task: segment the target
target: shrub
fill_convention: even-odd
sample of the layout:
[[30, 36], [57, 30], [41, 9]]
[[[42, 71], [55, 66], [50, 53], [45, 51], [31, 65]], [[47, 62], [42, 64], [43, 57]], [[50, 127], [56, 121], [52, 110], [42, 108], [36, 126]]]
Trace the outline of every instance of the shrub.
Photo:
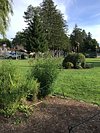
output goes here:
[[79, 66], [84, 67], [85, 61], [85, 56], [83, 54], [79, 53], [69, 53], [64, 59], [62, 64], [64, 68], [66, 68], [66, 64], [67, 62], [71, 62], [74, 66], [74, 68], [78, 68]]
[[23, 82], [20, 81], [22, 81], [20, 75], [19, 77], [17, 72], [16, 74], [16, 68], [15, 66], [11, 64], [12, 63], [8, 61], [4, 62], [6, 61], [2, 62], [2, 65], [0, 69], [0, 109], [1, 109], [0, 111], [6, 114], [6, 115], [9, 114], [9, 115], [15, 112], [16, 108], [17, 108], [18, 102], [20, 99], [21, 98], [21, 94], [19, 92], [19, 88], [21, 89], [20, 91], [22, 90]]
[[73, 63], [69, 62], [67, 62], [65, 68], [68, 69], [73, 68], [74, 67]]
[[85, 69], [89, 69], [94, 67], [92, 63], [86, 63], [84, 67]]
[[57, 76], [57, 71], [58, 73], [57, 67], [55, 63], [52, 59], [48, 58], [49, 59], [43, 60], [41, 58], [41, 60], [36, 63], [36, 64], [32, 69], [32, 75], [36, 78], [34, 79], [38, 79], [37, 80], [40, 84], [39, 93], [38, 91], [38, 96], [39, 100], [41, 98], [47, 97], [46, 96], [52, 92], [51, 86]]
[[[17, 69], [12, 63], [8, 61], [4, 61], [3, 63], [2, 61], [2, 66], [0, 68], [0, 113], [1, 113], [7, 116], [8, 114], [8, 116], [14, 114], [16, 111], [18, 106], [19, 106], [21, 99], [27, 96], [27, 94], [33, 91], [36, 85], [36, 80], [35, 82], [33, 78], [30, 80], [26, 77], [20, 74]], [[35, 93], [34, 91], [33, 93]]]

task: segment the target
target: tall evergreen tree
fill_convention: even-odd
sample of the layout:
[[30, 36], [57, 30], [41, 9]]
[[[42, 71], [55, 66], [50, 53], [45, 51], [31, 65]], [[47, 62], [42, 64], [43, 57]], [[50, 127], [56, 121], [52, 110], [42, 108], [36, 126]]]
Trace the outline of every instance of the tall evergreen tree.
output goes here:
[[92, 35], [89, 31], [85, 42], [86, 53], [87, 52], [96, 52], [96, 48], [100, 46], [99, 45], [97, 41], [95, 41], [97, 40], [92, 38]]
[[72, 50], [75, 52], [82, 52], [82, 48], [84, 43], [85, 31], [82, 31], [81, 27], [80, 29], [76, 24], [75, 27], [73, 30], [72, 34], [70, 35], [70, 39], [72, 47]]
[[78, 49], [78, 52], [86, 53], [89, 52], [95, 52], [96, 51], [96, 47], [100, 46], [99, 45], [97, 41], [95, 41], [97, 40], [92, 38], [92, 35], [89, 31], [88, 34], [85, 32], [86, 31], [79, 28], [78, 27], [76, 24], [75, 27], [73, 30], [72, 35], [71, 33], [70, 37], [72, 48], [72, 50], [75, 52], [77, 52]]
[[55, 49], [62, 49], [64, 45], [64, 49], [65, 47], [65, 41], [67, 46], [68, 39], [65, 34], [66, 32], [67, 26], [63, 18], [63, 16], [60, 11], [56, 9], [56, 6], [55, 6], [53, 1], [51, 0], [44, 0], [42, 4], [41, 5], [41, 15], [43, 23], [44, 30], [46, 33], [46, 37], [48, 42], [48, 46], [49, 48], [54, 50]]
[[43, 52], [47, 50], [48, 49], [47, 44], [47, 42], [45, 36], [45, 32], [44, 32], [42, 23], [41, 18], [39, 12], [39, 8], [35, 8], [31, 6], [29, 6], [27, 10], [28, 11], [24, 13], [25, 15], [24, 17], [27, 23], [28, 23], [28, 27], [27, 28], [24, 32], [24, 33], [26, 37], [26, 46], [27, 50], [32, 51], [38, 52], [39, 51]]

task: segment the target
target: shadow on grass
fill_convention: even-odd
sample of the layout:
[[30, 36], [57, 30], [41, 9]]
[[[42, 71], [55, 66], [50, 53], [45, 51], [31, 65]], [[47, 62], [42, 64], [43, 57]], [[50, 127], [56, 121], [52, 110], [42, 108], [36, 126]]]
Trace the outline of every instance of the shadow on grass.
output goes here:
[[[4, 131], [0, 126], [0, 132], [5, 133], [100, 133], [100, 107], [92, 106], [94, 105], [89, 105], [85, 103], [81, 103], [73, 100], [67, 100], [55, 98], [53, 99], [45, 100], [44, 102], [34, 108], [34, 112], [31, 116], [26, 124], [22, 124], [17, 126], [17, 127], [13, 125], [14, 126], [7, 124], [4, 125]], [[70, 127], [74, 127], [73, 129], [69, 131]], [[91, 117], [94, 116], [93, 118]], [[82, 123], [83, 121], [84, 123]], [[96, 114], [98, 115], [95, 115]], [[90, 119], [91, 118], [93, 119]], [[85, 122], [84, 121], [85, 119]], [[79, 126], [76, 126], [77, 125]]]
[[96, 62], [87, 62], [87, 65], [89, 63], [94, 67], [100, 67], [100, 62], [94, 61]]

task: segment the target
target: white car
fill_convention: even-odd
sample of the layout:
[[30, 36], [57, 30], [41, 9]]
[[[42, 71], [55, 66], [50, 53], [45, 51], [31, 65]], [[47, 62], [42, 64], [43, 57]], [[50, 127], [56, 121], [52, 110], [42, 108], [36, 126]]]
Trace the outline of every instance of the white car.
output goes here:
[[20, 58], [20, 54], [19, 56], [16, 52], [8, 52], [5, 54], [5, 58], [8, 59], [16, 59]]

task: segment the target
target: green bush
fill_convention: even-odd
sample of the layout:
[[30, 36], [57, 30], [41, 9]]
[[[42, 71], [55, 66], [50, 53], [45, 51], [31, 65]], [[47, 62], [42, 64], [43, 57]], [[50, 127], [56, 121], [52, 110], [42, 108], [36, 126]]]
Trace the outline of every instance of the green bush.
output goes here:
[[74, 68], [80, 68], [80, 67], [84, 68], [85, 62], [85, 56], [81, 53], [69, 53], [64, 59], [62, 65], [65, 69], [66, 68], [66, 64], [67, 62], [71, 62], [74, 66]]
[[0, 112], [6, 113], [4, 114], [6, 115], [8, 114], [9, 115], [13, 113], [14, 113], [17, 108], [18, 103], [21, 97], [22, 93], [19, 93], [19, 88], [21, 89], [20, 91], [22, 91], [23, 87], [23, 85], [24, 81], [22, 81], [21, 76], [20, 77], [16, 71], [16, 67], [13, 65], [8, 61], [4, 62], [6, 61], [2, 62], [2, 66], [0, 68]]
[[35, 80], [32, 77], [30, 81], [28, 78], [30, 77], [26, 77], [20, 74], [17, 69], [12, 63], [8, 61], [4, 61], [3, 63], [2, 61], [2, 66], [0, 68], [0, 113], [4, 114], [5, 115], [11, 115], [15, 113], [17, 109], [18, 105], [19, 106], [21, 99], [26, 97], [28, 95], [26, 94], [33, 93], [31, 94], [35, 93], [37, 93], [33, 91], [37, 89], [35, 88], [37, 84]]
[[89, 69], [94, 67], [92, 63], [86, 63], [84, 67], [85, 69]]
[[73, 63], [69, 62], [67, 62], [65, 67], [66, 69], [70, 69], [74, 67]]
[[38, 96], [39, 100], [41, 98], [47, 97], [46, 96], [52, 92], [52, 90], [51, 86], [55, 79], [56, 79], [58, 70], [57, 67], [57, 66], [53, 60], [49, 58], [44, 60], [43, 59], [39, 60], [36, 64], [32, 69], [32, 74], [37, 80], [40, 84], [39, 93], [38, 91]]

